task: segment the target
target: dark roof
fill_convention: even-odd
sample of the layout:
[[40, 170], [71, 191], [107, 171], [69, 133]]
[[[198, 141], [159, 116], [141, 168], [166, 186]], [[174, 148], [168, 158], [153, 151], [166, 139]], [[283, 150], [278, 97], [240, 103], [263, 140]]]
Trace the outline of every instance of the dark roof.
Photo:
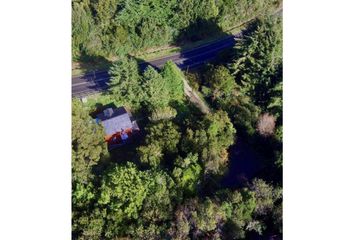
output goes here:
[[128, 128], [133, 128], [133, 126], [130, 117], [128, 113], [124, 108], [125, 107], [118, 107], [120, 108], [112, 109], [105, 109], [109, 111], [105, 111], [106, 113], [107, 114], [103, 113], [97, 115], [97, 119], [99, 119], [101, 123], [104, 127], [106, 135], [111, 135], [121, 131], [122, 128], [124, 130]]
[[113, 114], [110, 116], [105, 116], [105, 114], [103, 112], [99, 114], [97, 114], [96, 118], [100, 119], [101, 121], [105, 121], [107, 119], [113, 118], [120, 115], [127, 114], [128, 114], [125, 108], [124, 107], [120, 107], [118, 108], [113, 109], [111, 108], [107, 108], [106, 110], [112, 109], [113, 110]]

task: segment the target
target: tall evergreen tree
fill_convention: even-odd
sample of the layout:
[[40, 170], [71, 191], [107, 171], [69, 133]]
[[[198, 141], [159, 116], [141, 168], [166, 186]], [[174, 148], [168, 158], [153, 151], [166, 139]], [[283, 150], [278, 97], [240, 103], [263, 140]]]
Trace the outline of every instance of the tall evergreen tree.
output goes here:
[[166, 82], [162, 76], [153, 68], [150, 66], [144, 71], [143, 78], [143, 88], [145, 92], [145, 101], [147, 106], [150, 111], [152, 111], [159, 108], [163, 108], [167, 107], [170, 101], [170, 97], [169, 93], [170, 93]]
[[94, 28], [94, 20], [92, 16], [91, 11], [89, 7], [89, 1], [85, 1], [79, 2], [73, 2], [72, 5], [72, 53], [74, 59], [80, 56], [81, 53], [86, 51], [86, 48], [88, 44], [90, 36]]
[[282, 60], [282, 25], [281, 20], [277, 17], [268, 17], [268, 18], [256, 21], [254, 30], [246, 34], [245, 38], [236, 45], [236, 51], [235, 59], [230, 66], [230, 68], [237, 81], [241, 86], [243, 92], [254, 99], [255, 103], [265, 109], [269, 102], [269, 92], [274, 86], [272, 79], [275, 74], [278, 67]]
[[171, 61], [167, 61], [164, 66], [162, 70], [161, 74], [166, 82], [166, 83], [169, 93], [171, 100], [174, 100], [179, 101], [183, 99], [184, 93], [184, 85], [183, 81], [184, 77], [183, 74], [179, 68]]
[[276, 73], [273, 78], [273, 83], [274, 87], [270, 90], [269, 103], [267, 107], [267, 110], [277, 117], [277, 118], [281, 120], [282, 114], [283, 102], [282, 97], [283, 89], [282, 84], [283, 86], [282, 77], [282, 62], [278, 67]]
[[131, 58], [125, 57], [120, 60], [114, 63], [109, 72], [110, 76], [109, 89], [110, 93], [117, 102], [133, 107], [139, 107], [143, 99], [143, 93], [141, 85], [142, 84], [141, 79], [139, 73], [137, 61]]

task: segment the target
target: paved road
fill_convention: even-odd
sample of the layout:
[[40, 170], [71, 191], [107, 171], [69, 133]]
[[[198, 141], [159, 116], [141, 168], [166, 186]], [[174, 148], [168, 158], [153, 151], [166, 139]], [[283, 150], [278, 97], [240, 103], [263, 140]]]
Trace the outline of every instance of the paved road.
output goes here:
[[[169, 60], [173, 61], [178, 66], [182, 69], [193, 68], [205, 63], [215, 58], [220, 51], [226, 49], [233, 47], [235, 43], [236, 39], [240, 37], [240, 34], [225, 37], [221, 40], [204, 45], [191, 50], [178, 53], [169, 56], [154, 60], [148, 61], [149, 62], [140, 63], [140, 67], [145, 68], [148, 64], [156, 68], [160, 68]], [[107, 71], [102, 71], [100, 72], [90, 73], [85, 75], [72, 78], [72, 93], [73, 97], [80, 97], [103, 91], [108, 87], [107, 83], [109, 80], [109, 75]]]
[[[198, 47], [191, 50], [185, 51], [161, 58], [142, 63], [140, 63], [140, 68], [145, 68], [148, 64], [156, 68], [161, 68], [167, 60], [171, 60], [177, 64], [181, 69], [192, 68], [196, 67], [215, 58], [220, 51], [233, 47], [237, 39], [241, 37], [240, 33], [228, 36], [220, 40], [207, 44]], [[89, 95], [95, 93], [105, 91], [108, 87], [109, 75], [107, 71], [99, 71], [101, 72], [90, 73], [80, 76], [72, 78], [72, 97], [80, 97]], [[282, 9], [279, 9], [273, 14], [282, 16]]]

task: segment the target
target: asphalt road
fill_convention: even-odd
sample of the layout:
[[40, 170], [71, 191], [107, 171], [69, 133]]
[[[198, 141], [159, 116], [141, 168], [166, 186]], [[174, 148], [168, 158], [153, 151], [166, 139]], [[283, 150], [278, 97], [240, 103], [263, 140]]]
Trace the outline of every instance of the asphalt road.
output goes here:
[[[233, 47], [237, 39], [241, 38], [241, 33], [236, 34], [228, 36], [220, 40], [207, 44], [201, 46], [188, 51], [184, 51], [161, 58], [138, 64], [143, 69], [150, 65], [156, 68], [160, 68], [169, 60], [173, 61], [178, 66], [182, 69], [190, 68], [190, 69], [201, 65], [215, 58], [220, 51]], [[100, 71], [98, 72], [90, 73], [80, 76], [72, 78], [72, 97], [81, 97], [85, 96], [106, 90], [108, 87], [109, 75], [107, 71]], [[282, 7], [273, 14], [282, 17]]]
[[[226, 37], [221, 40], [216, 41], [190, 50], [178, 53], [161, 58], [145, 62], [139, 64], [141, 68], [145, 68], [146, 66], [150, 65], [156, 68], [160, 68], [169, 60], [173, 61], [178, 66], [182, 69], [193, 68], [205, 63], [215, 58], [220, 51], [233, 47], [235, 43], [236, 39], [240, 37], [240, 33], [236, 35], [231, 35]], [[81, 97], [106, 90], [108, 87], [109, 75], [107, 71], [101, 71], [99, 72], [89, 73], [84, 75], [72, 78], [72, 97]]]

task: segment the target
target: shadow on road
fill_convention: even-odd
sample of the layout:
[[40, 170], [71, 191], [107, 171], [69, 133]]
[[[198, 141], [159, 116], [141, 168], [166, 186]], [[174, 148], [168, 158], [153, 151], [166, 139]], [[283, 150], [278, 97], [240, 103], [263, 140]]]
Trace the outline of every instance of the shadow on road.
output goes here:
[[[196, 47], [190, 50], [182, 50], [181, 52], [157, 59], [148, 61], [134, 57], [139, 63], [140, 70], [143, 71], [149, 65], [156, 69], [161, 69], [168, 60], [175, 62], [176, 65], [182, 69], [192, 69], [219, 58], [224, 54], [229, 54], [231, 49], [235, 44], [235, 40], [234, 36], [226, 33], [212, 20], [198, 19], [197, 20], [181, 31], [179, 35], [175, 37], [175, 41], [178, 46], [183, 46], [187, 43], [197, 42], [203, 39], [218, 36], [223, 39], [209, 43]], [[75, 77], [72, 78], [72, 95], [78, 97], [97, 92], [102, 92], [108, 88], [109, 76], [108, 71], [99, 71], [93, 72], [91, 65], [96, 62], [105, 65], [107, 70], [112, 64], [102, 57], [94, 57], [86, 55], [83, 55], [80, 61], [82, 61], [82, 67], [87, 70], [83, 76]]]

